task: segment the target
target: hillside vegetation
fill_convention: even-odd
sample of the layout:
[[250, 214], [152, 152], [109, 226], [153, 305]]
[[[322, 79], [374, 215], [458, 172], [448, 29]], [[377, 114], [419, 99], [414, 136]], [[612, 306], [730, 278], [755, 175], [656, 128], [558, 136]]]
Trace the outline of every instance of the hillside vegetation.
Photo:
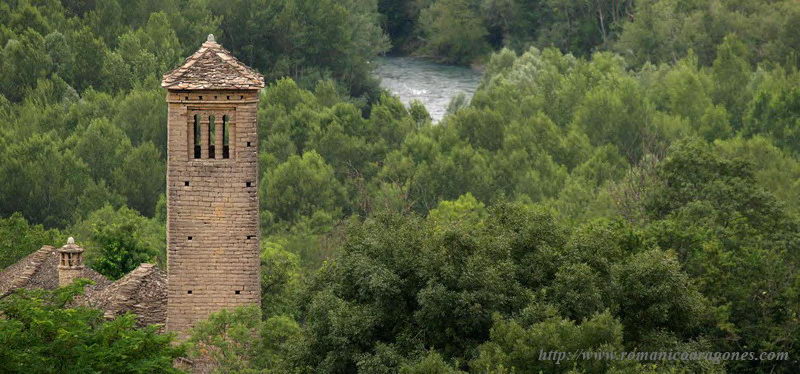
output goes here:
[[[111, 278], [119, 278], [144, 260], [165, 265], [165, 204], [166, 102], [159, 78], [195, 50], [210, 32], [240, 59], [268, 77], [259, 106], [262, 307], [222, 312], [196, 328], [188, 354], [214, 356], [221, 372], [318, 373], [796, 373], [800, 365], [800, 81], [798, 70], [800, 3], [795, 1], [645, 0], [566, 1], [562, 0], [236, 0], [94, 1], [15, 0], [0, 2], [0, 267], [6, 267], [45, 244], [58, 245], [71, 235], [87, 249], [88, 265]], [[451, 113], [435, 126], [420, 102], [407, 106], [379, 88], [371, 73], [373, 57], [391, 50], [462, 64], [481, 63], [486, 73], [470, 104], [451, 105]], [[64, 321], [59, 294], [24, 293], [0, 301], [0, 364], [48, 356], [65, 332], [47, 327]], [[105, 322], [88, 310], [78, 310], [81, 323], [69, 344], [91, 344], [106, 335], [121, 345], [95, 345], [110, 354], [71, 352], [99, 371], [106, 357], [114, 357], [116, 370], [135, 372], [136, 360], [146, 360], [151, 371], [171, 371], [171, 360], [180, 353], [151, 330], [137, 330], [130, 319]], [[788, 360], [603, 361], [599, 360], [550, 361], [539, 359], [542, 351], [788, 352]], [[136, 338], [158, 348], [152, 356], [118, 354], [131, 340]], [[42, 359], [41, 372], [58, 372], [48, 361]], [[30, 346], [42, 347], [25, 357], [15, 355]]]

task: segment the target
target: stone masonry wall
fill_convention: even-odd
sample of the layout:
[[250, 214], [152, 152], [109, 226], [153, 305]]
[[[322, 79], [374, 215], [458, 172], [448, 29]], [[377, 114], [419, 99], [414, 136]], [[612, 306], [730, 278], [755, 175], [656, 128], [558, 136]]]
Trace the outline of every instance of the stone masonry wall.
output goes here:
[[59, 265], [58, 270], [58, 275], [59, 287], [70, 285], [77, 278], [82, 277], [84, 270], [84, 266], [63, 266]]
[[[260, 303], [259, 248], [258, 159], [257, 115], [258, 90], [235, 91], [168, 91], [168, 115], [167, 220], [168, 264], [167, 330], [176, 331], [183, 336], [197, 322], [206, 318], [210, 313], [240, 305]], [[216, 159], [208, 159], [208, 115], [216, 116]], [[222, 115], [228, 115], [231, 125], [229, 159], [222, 159]], [[194, 114], [200, 114], [202, 129], [202, 158], [194, 159]]]

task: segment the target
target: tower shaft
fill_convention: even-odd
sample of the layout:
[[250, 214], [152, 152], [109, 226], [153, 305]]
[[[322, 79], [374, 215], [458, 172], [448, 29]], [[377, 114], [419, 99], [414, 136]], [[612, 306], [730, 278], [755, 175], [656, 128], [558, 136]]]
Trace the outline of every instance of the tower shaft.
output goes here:
[[167, 187], [167, 253], [168, 271], [167, 330], [177, 332], [183, 337], [199, 321], [220, 310], [250, 304], [260, 304], [260, 247], [258, 185], [258, 156], [257, 113], [260, 88], [264, 87], [263, 76], [240, 62], [210, 36], [208, 40], [179, 67], [164, 76], [161, 86], [167, 89], [168, 114]]

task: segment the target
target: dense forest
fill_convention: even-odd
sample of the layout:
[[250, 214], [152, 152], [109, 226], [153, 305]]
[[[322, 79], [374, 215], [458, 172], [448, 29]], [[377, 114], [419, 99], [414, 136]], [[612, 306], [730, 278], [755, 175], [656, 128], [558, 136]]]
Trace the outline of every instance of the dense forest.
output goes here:
[[[145, 261], [165, 266], [165, 207], [166, 101], [159, 79], [198, 47], [210, 32], [239, 59], [266, 75], [259, 108], [262, 307], [221, 312], [196, 328], [189, 343], [177, 346], [151, 328], [139, 330], [129, 316], [106, 322], [96, 310], [64, 308], [82, 284], [50, 292], [20, 292], [0, 302], [0, 371], [55, 372], [171, 372], [174, 357], [210, 355], [225, 373], [796, 373], [800, 368], [800, 37], [800, 2], [787, 0], [97, 0], [5, 0], [0, 9], [0, 269], [45, 245], [60, 245], [71, 235], [87, 249], [88, 266], [115, 280]], [[485, 73], [471, 102], [453, 102], [446, 117], [434, 125], [421, 102], [405, 106], [373, 77], [374, 57], [387, 53], [414, 55], [449, 63], [479, 66]], [[789, 360], [553, 361], [539, 359], [542, 351], [788, 352]]]

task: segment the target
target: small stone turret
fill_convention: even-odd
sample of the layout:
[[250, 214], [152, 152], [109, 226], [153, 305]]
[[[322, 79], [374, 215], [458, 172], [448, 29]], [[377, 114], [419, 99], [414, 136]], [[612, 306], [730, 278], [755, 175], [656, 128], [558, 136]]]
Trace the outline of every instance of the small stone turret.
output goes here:
[[66, 245], [58, 249], [60, 256], [60, 260], [58, 268], [58, 273], [59, 287], [63, 287], [72, 283], [74, 279], [80, 277], [83, 272], [84, 267], [82, 259], [83, 248], [75, 244], [74, 238], [69, 237]]

